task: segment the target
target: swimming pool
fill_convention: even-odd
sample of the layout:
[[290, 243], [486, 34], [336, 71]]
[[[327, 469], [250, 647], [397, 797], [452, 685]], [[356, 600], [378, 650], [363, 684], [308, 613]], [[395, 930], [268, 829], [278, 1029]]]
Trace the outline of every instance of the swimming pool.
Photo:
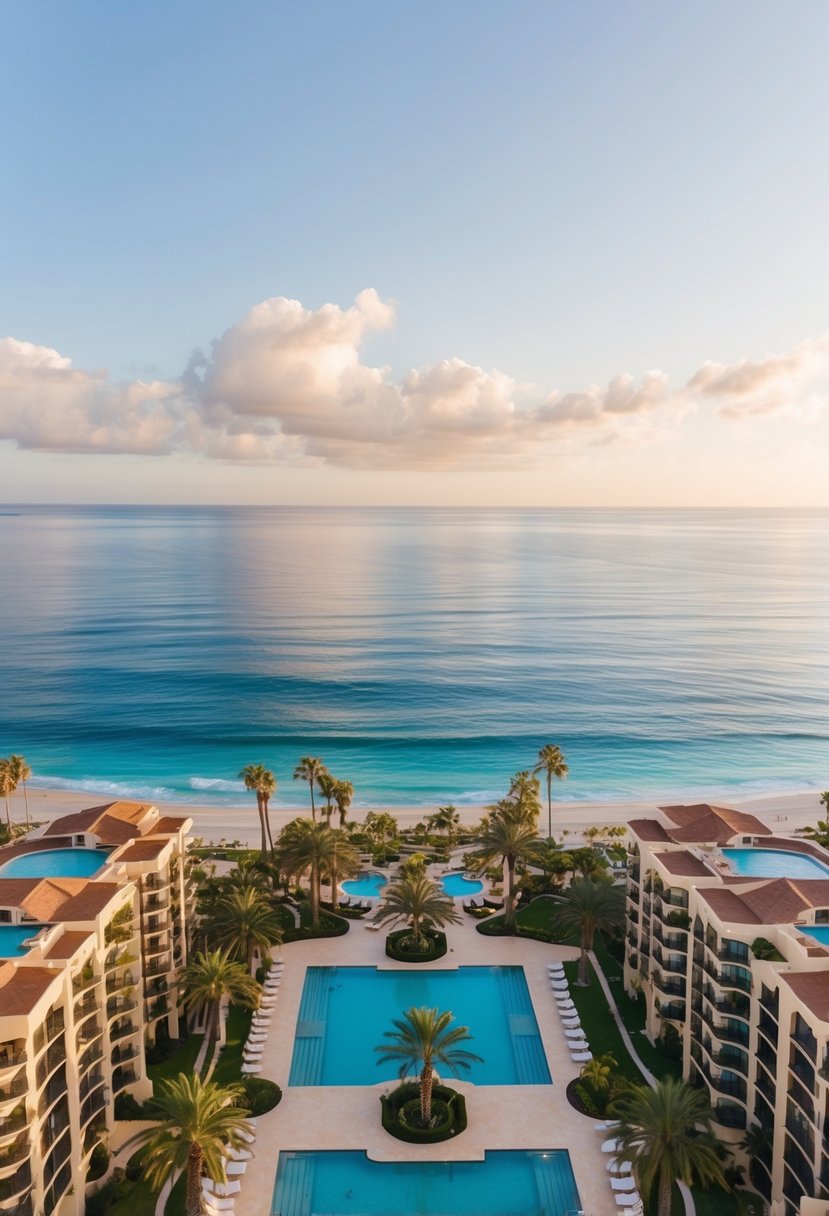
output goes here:
[[377, 898], [381, 895], [383, 887], [387, 884], [387, 880], [383, 875], [376, 872], [365, 872], [355, 879], [342, 882], [342, 889], [347, 895], [362, 898]]
[[829, 868], [815, 858], [805, 854], [779, 850], [752, 848], [724, 848], [721, 853], [731, 864], [735, 873], [742, 876], [799, 878], [804, 879], [826, 879], [829, 874]]
[[552, 1216], [567, 1216], [580, 1210], [580, 1202], [568, 1151], [564, 1150], [542, 1151], [487, 1151], [484, 1161], [382, 1163], [369, 1160], [363, 1152], [280, 1152], [271, 1216], [309, 1216], [313, 1213], [324, 1213], [328, 1216]]
[[40, 924], [28, 924], [24, 925], [0, 925], [0, 958], [6, 959], [18, 957], [26, 954], [27, 949], [23, 946], [23, 942], [36, 936], [44, 926]]
[[445, 893], [454, 898], [463, 897], [467, 898], [480, 893], [483, 889], [483, 883], [478, 880], [467, 879], [462, 871], [442, 876], [440, 881]]
[[379, 970], [373, 967], [308, 967], [299, 1010], [289, 1084], [294, 1086], [369, 1085], [398, 1079], [394, 1064], [379, 1065], [375, 1046], [382, 1044], [393, 1021], [409, 1008], [424, 1006], [453, 1011], [457, 1024], [468, 1026], [474, 1040], [467, 1047], [484, 1060], [474, 1064], [461, 1078], [483, 1085], [551, 1084], [551, 1078], [522, 967], [472, 966], [449, 970]]
[[103, 867], [107, 859], [107, 851], [81, 848], [62, 848], [41, 850], [20, 854], [0, 867], [0, 878], [47, 877], [90, 877]]
[[829, 946], [829, 925], [813, 926], [805, 926], [799, 925], [795, 927], [797, 932], [804, 934], [812, 938], [822, 945]]

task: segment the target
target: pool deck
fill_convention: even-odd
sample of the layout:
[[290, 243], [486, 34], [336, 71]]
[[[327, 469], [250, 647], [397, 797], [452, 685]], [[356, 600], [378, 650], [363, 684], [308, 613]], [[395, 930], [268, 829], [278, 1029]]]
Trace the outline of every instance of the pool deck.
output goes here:
[[580, 1070], [570, 1058], [547, 976], [548, 962], [578, 958], [576, 949], [515, 938], [486, 937], [476, 932], [474, 919], [465, 916], [463, 924], [447, 927], [449, 953], [430, 967], [450, 970], [463, 965], [523, 965], [554, 1084], [533, 1086], [478, 1086], [453, 1079], [449, 1081], [466, 1095], [469, 1127], [456, 1141], [424, 1146], [409, 1145], [392, 1138], [381, 1128], [379, 1096], [389, 1084], [360, 1087], [288, 1087], [296, 1021], [307, 966], [374, 966], [397, 970], [410, 969], [384, 956], [385, 933], [372, 932], [356, 920], [345, 937], [292, 943], [273, 953], [284, 961], [283, 977], [262, 1060], [262, 1074], [283, 1086], [283, 1098], [277, 1109], [259, 1118], [256, 1143], [234, 1209], [242, 1216], [270, 1216], [279, 1150], [360, 1150], [376, 1161], [482, 1160], [487, 1150], [568, 1149], [583, 1209], [587, 1216], [608, 1216], [618, 1212], [608, 1180], [607, 1158], [599, 1148], [605, 1135], [594, 1130], [594, 1120], [578, 1113], [568, 1104], [564, 1089]]

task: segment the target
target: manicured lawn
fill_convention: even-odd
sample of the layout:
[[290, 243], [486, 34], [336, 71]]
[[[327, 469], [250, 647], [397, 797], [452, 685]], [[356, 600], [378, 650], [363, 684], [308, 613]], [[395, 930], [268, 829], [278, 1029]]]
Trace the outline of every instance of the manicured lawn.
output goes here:
[[220, 1085], [225, 1085], [241, 1079], [242, 1052], [250, 1027], [252, 1014], [250, 1010], [231, 1006], [226, 1026], [226, 1042], [210, 1079]]
[[172, 1055], [167, 1059], [158, 1063], [147, 1065], [147, 1073], [153, 1083], [154, 1093], [159, 1082], [177, 1077], [180, 1073], [191, 1074], [203, 1040], [203, 1035], [187, 1035], [183, 1045]]
[[565, 972], [570, 985], [570, 992], [594, 1056], [611, 1053], [617, 1061], [619, 1073], [634, 1083], [645, 1083], [641, 1073], [629, 1054], [610, 1012], [606, 998], [592, 969], [590, 970], [591, 982], [587, 988], [576, 986], [578, 963], [565, 963]]
[[[554, 918], [556, 907], [555, 901], [544, 897], [540, 897], [518, 910], [516, 918], [519, 929], [525, 931], [527, 936], [557, 944], [577, 945], [577, 936], [571, 932], [562, 934], [555, 923]], [[499, 936], [505, 935], [503, 914], [498, 914], [478, 922], [477, 931], [484, 935]]]

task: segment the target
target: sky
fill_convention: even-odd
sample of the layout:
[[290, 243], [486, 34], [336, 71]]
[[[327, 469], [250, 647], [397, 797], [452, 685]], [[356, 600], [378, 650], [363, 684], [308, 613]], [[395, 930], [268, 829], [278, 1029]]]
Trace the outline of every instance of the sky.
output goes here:
[[829, 506], [824, 458], [829, 448], [829, 245], [825, 231], [829, 178], [823, 127], [829, 107], [829, 6], [822, 0], [663, 3], [659, 0], [416, 0], [223, 0], [148, 0], [131, 6], [93, 0], [4, 0], [0, 84], [4, 131], [0, 192], [0, 498], [6, 502], [93, 502], [620, 506]]

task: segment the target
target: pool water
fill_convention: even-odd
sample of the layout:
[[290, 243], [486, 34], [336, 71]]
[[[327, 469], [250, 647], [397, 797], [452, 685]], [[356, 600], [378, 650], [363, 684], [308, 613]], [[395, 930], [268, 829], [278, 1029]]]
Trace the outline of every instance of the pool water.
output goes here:
[[568, 1151], [488, 1151], [483, 1161], [381, 1163], [369, 1160], [364, 1153], [335, 1151], [280, 1153], [271, 1216], [309, 1216], [313, 1213], [324, 1213], [328, 1216], [552, 1216], [567, 1216], [580, 1210], [580, 1202]]
[[444, 875], [440, 880], [445, 893], [454, 898], [468, 898], [479, 893], [484, 889], [481, 881], [468, 879], [461, 872]]
[[75, 848], [41, 850], [18, 855], [0, 867], [0, 878], [49, 877], [90, 877], [103, 867], [107, 859], [107, 851], [94, 849]]
[[398, 1069], [393, 1063], [381, 1065], [375, 1047], [384, 1043], [384, 1035], [408, 1008], [423, 1006], [452, 1011], [458, 1025], [467, 1026], [473, 1038], [462, 1046], [483, 1058], [461, 1074], [461, 1078], [481, 1085], [550, 1084], [551, 1078], [523, 970], [517, 966], [469, 967], [450, 970], [381, 970], [371, 967], [308, 967], [299, 1010], [289, 1084], [294, 1086], [369, 1085], [398, 1080]]
[[829, 867], [809, 855], [780, 850], [749, 848], [724, 848], [721, 853], [731, 864], [735, 873], [742, 876], [767, 877], [781, 877], [807, 879], [826, 879], [829, 875]]
[[829, 925], [815, 926], [805, 926], [799, 925], [795, 927], [797, 932], [804, 934], [812, 938], [822, 945], [829, 946]]
[[5, 959], [19, 957], [27, 953], [27, 949], [23, 945], [24, 941], [35, 937], [44, 926], [40, 924], [28, 924], [24, 925], [0, 925], [0, 958]]
[[355, 879], [342, 882], [342, 889], [347, 895], [362, 898], [378, 898], [382, 892], [382, 888], [387, 884], [387, 879], [381, 874], [374, 872], [366, 872]]

